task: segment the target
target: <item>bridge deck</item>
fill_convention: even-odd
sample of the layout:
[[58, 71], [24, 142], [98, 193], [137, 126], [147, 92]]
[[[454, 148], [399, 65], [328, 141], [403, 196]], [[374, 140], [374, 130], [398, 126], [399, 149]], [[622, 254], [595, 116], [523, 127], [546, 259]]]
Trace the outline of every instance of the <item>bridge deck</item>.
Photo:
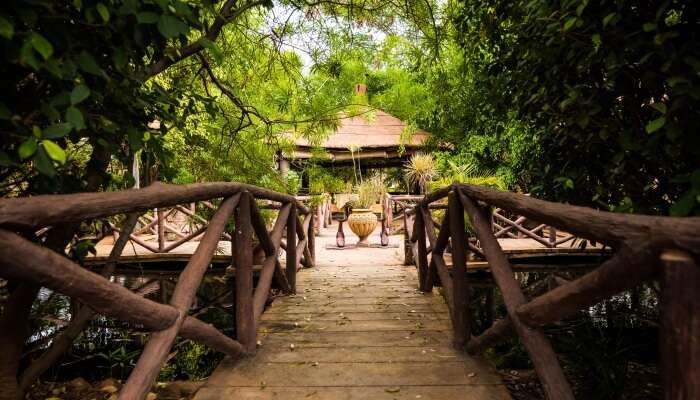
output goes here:
[[[521, 238], [517, 239], [509, 238], [503, 239], [499, 238], [498, 240], [505, 254], [512, 258], [518, 259], [555, 256], [593, 256], [601, 254], [602, 250], [600, 245], [583, 249], [564, 245], [554, 248], [549, 248], [531, 238]], [[166, 253], [155, 253], [131, 240], [124, 249], [120, 261], [126, 263], [173, 262], [187, 262], [198, 246], [199, 241], [189, 241]], [[96, 244], [96, 254], [88, 257], [86, 261], [90, 264], [97, 264], [104, 263], [108, 258], [113, 246], [113, 237], [108, 237]], [[231, 259], [231, 248], [230, 241], [221, 241], [213, 260], [220, 263], [229, 263]], [[324, 234], [329, 240], [319, 244], [317, 252], [328, 243], [334, 243], [335, 229], [327, 230]], [[468, 269], [484, 269], [488, 267], [488, 263], [484, 261], [469, 262]], [[144, 235], [140, 238], [154, 247], [158, 246], [153, 236]], [[403, 247], [403, 236], [396, 235], [391, 237], [391, 243], [398, 243]], [[350, 231], [346, 229], [347, 243], [351, 244], [356, 242]], [[358, 251], [355, 249], [344, 250], [343, 256]], [[169, 241], [164, 243], [167, 246], [175, 242]], [[378, 238], [375, 242], [379, 242]]]
[[[317, 268], [301, 270], [298, 276], [298, 292], [296, 296], [278, 298], [264, 314], [258, 335], [261, 344], [255, 357], [239, 360], [224, 360], [197, 395], [195, 400], [209, 400], [222, 398], [257, 399], [427, 399], [507, 400], [511, 398], [490, 364], [452, 349], [450, 321], [447, 308], [440, 294], [422, 294], [417, 291], [417, 277], [414, 266], [401, 266], [402, 249], [369, 249], [342, 251], [325, 250], [325, 244], [334, 241], [335, 232], [327, 228], [317, 239]], [[348, 236], [348, 244], [357, 239]]]

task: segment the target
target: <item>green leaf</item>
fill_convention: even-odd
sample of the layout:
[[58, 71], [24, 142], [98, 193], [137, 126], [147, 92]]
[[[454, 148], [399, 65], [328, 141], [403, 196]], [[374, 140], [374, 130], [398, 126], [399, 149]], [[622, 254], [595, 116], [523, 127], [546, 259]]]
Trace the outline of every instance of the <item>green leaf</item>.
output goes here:
[[189, 27], [183, 22], [177, 18], [169, 15], [161, 15], [158, 21], [158, 29], [163, 36], [167, 38], [174, 38], [181, 34], [185, 35], [189, 32]]
[[54, 50], [53, 47], [49, 41], [41, 35], [37, 33], [31, 33], [30, 39], [32, 46], [37, 52], [41, 54], [44, 59], [48, 59], [52, 55]]
[[664, 126], [666, 122], [666, 118], [665, 117], [661, 117], [647, 123], [646, 128], [645, 128], [647, 133], [652, 133], [660, 129]]
[[205, 38], [201, 38], [200, 42], [204, 48], [208, 49], [208, 50], [214, 58], [217, 63], [221, 63], [223, 59], [223, 53], [219, 47], [213, 42]]
[[577, 21], [577, 17], [569, 17], [564, 24], [563, 30], [566, 31], [570, 30], [574, 26]]
[[83, 115], [81, 111], [77, 108], [72, 106], [66, 110], [65, 117], [67, 121], [71, 123], [74, 128], [78, 131], [85, 128]]
[[6, 19], [4, 17], [0, 16], [0, 36], [2, 36], [6, 38], [6, 39], [10, 39], [13, 37], [14, 33], [14, 27], [11, 22], [10, 22]]
[[150, 24], [157, 23], [159, 19], [160, 15], [153, 12], [140, 12], [135, 15], [136, 16], [138, 23], [146, 24]]
[[41, 66], [38, 60], [35, 55], [35, 51], [33, 50], [33, 46], [31, 40], [27, 40], [22, 44], [20, 51], [20, 62], [27, 65], [31, 66], [35, 70], [39, 70]]
[[696, 194], [693, 190], [690, 190], [685, 193], [670, 207], [669, 211], [672, 216], [685, 216], [689, 215], [697, 203]]
[[644, 31], [644, 32], [648, 32], [656, 30], [656, 24], [652, 23], [644, 23], [642, 27]]
[[96, 5], [96, 9], [102, 18], [104, 22], [108, 22], [110, 18], [110, 14], [108, 9], [103, 3], [99, 3]]
[[50, 177], [55, 176], [55, 170], [53, 164], [47, 154], [43, 146], [39, 147], [37, 152], [33, 159], [34, 163], [37, 168], [41, 173]]
[[41, 128], [35, 125], [35, 126], [32, 127], [32, 132], [34, 136], [38, 139], [42, 138], [42, 132]]
[[70, 100], [72, 105], [76, 105], [86, 99], [90, 94], [90, 89], [86, 86], [81, 84], [75, 87], [72, 91], [70, 95]]
[[22, 143], [19, 147], [18, 152], [20, 159], [26, 159], [32, 156], [36, 152], [37, 148], [37, 143], [36, 139], [32, 137]]
[[48, 138], [59, 138], [64, 136], [70, 132], [73, 128], [73, 124], [67, 123], [59, 123], [53, 124], [45, 128], [43, 132], [43, 137]]
[[666, 104], [659, 102], [651, 104], [651, 107], [655, 109], [663, 114], [666, 114], [667, 110], [667, 108]]
[[616, 15], [614, 12], [607, 15], [603, 18], [603, 26], [606, 27], [613, 19]]
[[103, 76], [103, 71], [98, 65], [93, 56], [89, 53], [83, 50], [78, 56], [77, 62], [82, 70], [91, 74], [99, 76]]
[[123, 49], [119, 48], [115, 48], [114, 51], [112, 58], [114, 64], [118, 69], [122, 69], [127, 63], [127, 58], [125, 53]]
[[65, 164], [66, 160], [66, 155], [64, 150], [58, 145], [50, 140], [42, 140], [41, 144], [47, 153], [50, 158], [60, 163], [61, 164]]
[[585, 0], [581, 2], [581, 3], [577, 8], [576, 12], [578, 16], [581, 16], [584, 10], [587, 6], [588, 4], [588, 0]]

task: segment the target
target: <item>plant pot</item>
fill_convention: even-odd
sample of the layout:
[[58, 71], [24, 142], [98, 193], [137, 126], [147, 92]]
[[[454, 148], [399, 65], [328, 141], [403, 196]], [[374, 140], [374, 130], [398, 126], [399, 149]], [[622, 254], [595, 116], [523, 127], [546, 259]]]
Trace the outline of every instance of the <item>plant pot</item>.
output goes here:
[[367, 239], [376, 227], [377, 221], [376, 215], [370, 209], [353, 209], [352, 212], [348, 218], [348, 224], [352, 232], [356, 234], [359, 238], [357, 246], [362, 247], [368, 247], [369, 245]]

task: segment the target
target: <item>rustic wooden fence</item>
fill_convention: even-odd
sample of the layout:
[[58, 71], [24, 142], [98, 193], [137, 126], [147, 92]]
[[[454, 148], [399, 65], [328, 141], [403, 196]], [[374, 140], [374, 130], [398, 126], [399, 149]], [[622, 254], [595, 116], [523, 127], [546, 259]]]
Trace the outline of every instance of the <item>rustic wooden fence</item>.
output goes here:
[[[617, 214], [539, 200], [522, 195], [462, 184], [455, 184], [427, 194], [408, 214], [406, 226], [419, 275], [420, 290], [429, 292], [439, 279], [453, 322], [455, 346], [477, 354], [515, 334], [520, 338], [530, 357], [548, 400], [574, 399], [573, 394], [548, 339], [541, 330], [542, 326], [571, 316], [616, 294], [657, 278], [661, 284], [661, 311], [660, 346], [664, 399], [695, 399], [700, 397], [700, 304], [700, 217], [680, 218]], [[575, 280], [567, 281], [550, 291], [531, 299], [526, 298], [497, 239], [497, 233], [503, 229], [495, 228], [492, 223], [493, 207], [525, 218], [613, 248], [614, 254], [597, 268]], [[502, 295], [507, 311], [505, 318], [494, 323], [478, 337], [472, 337], [467, 270], [468, 252], [481, 251], [489, 264], [491, 273]], [[439, 225], [430, 212], [434, 208], [445, 209], [445, 215]], [[480, 245], [476, 249], [467, 236], [467, 220]], [[449, 245], [451, 249], [451, 265], [446, 264], [444, 254]], [[548, 240], [543, 245], [563, 244], [562, 239]]]
[[[46, 287], [86, 304], [90, 319], [93, 312], [141, 326], [153, 331], [133, 371], [119, 394], [119, 399], [142, 399], [151, 388], [177, 336], [198, 341], [233, 357], [255, 352], [257, 326], [269, 295], [273, 279], [288, 292], [295, 292], [296, 273], [302, 262], [311, 267], [314, 257], [313, 212], [294, 197], [249, 185], [234, 183], [204, 183], [178, 186], [155, 184], [144, 189], [116, 192], [42, 196], [28, 198], [0, 200], [0, 277], [18, 282], [27, 282]], [[203, 234], [199, 245], [180, 275], [168, 304], [154, 302], [110, 280], [109, 273], [97, 274], [82, 267], [60, 254], [42, 246], [34, 233], [43, 228], [103, 218], [125, 213], [129, 216], [112, 262], [117, 259], [133, 229], [141, 212], [158, 208], [154, 221], [145, 221], [163, 234], [166, 229], [165, 214], [167, 208], [184, 209], [183, 204], [221, 199], [212, 217], [188, 236]], [[222, 236], [232, 241], [232, 263], [235, 267], [235, 314], [237, 339], [232, 339], [211, 326], [188, 314], [199, 286]], [[273, 227], [269, 232], [255, 199], [263, 199], [277, 203], [268, 207], [280, 209]], [[254, 287], [253, 267], [254, 235], [265, 254], [256, 287]], [[43, 372], [41, 366], [30, 367], [20, 379], [20, 384], [30, 382]], [[285, 267], [281, 266], [279, 255], [281, 248], [286, 250]], [[167, 247], [160, 241], [156, 252], [168, 251]], [[235, 228], [227, 233], [231, 220]], [[80, 332], [71, 332], [74, 339]]]

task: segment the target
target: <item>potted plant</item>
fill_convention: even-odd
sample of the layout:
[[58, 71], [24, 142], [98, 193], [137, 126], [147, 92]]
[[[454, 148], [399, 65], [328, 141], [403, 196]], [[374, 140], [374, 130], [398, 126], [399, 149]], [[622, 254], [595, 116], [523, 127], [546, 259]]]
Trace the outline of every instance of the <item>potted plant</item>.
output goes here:
[[367, 239], [375, 229], [378, 221], [376, 214], [370, 208], [379, 201], [385, 192], [384, 184], [380, 176], [376, 175], [371, 178], [365, 180], [356, 186], [355, 190], [358, 198], [353, 203], [352, 211], [348, 218], [348, 224], [350, 228], [359, 238], [357, 246], [369, 246]]

